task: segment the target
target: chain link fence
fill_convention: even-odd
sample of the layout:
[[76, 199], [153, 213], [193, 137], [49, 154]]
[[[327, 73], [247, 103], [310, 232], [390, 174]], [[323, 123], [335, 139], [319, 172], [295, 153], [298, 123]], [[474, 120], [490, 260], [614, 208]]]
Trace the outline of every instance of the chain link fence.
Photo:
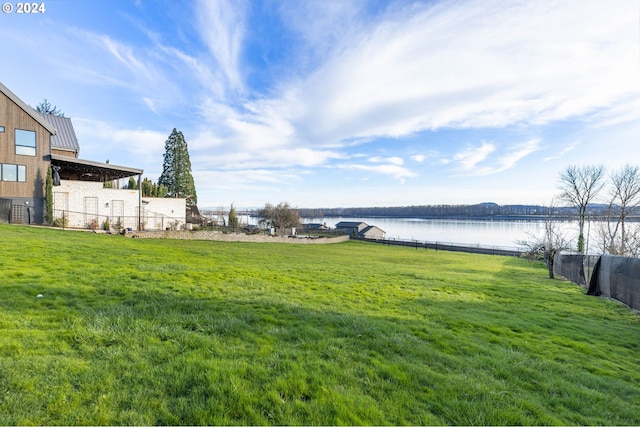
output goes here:
[[94, 230], [115, 231], [119, 232], [125, 230], [131, 231], [148, 230], [177, 230], [185, 227], [184, 217], [173, 217], [165, 215], [148, 212], [143, 212], [142, 218], [137, 215], [100, 215], [95, 213], [79, 212], [75, 211], [54, 209], [54, 215], [53, 226], [64, 228], [89, 229]]

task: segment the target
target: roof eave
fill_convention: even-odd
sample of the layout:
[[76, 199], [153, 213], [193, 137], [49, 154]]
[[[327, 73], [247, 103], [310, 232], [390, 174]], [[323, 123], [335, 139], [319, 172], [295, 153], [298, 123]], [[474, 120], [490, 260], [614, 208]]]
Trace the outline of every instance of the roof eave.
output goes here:
[[144, 173], [143, 169], [134, 168], [116, 165], [108, 163], [104, 163], [80, 159], [61, 155], [51, 154], [51, 160], [55, 162], [65, 163], [73, 165], [77, 167], [87, 167], [105, 170], [105, 171], [120, 172], [124, 172], [119, 175], [127, 175], [121, 178], [126, 178], [127, 176], [140, 175]]

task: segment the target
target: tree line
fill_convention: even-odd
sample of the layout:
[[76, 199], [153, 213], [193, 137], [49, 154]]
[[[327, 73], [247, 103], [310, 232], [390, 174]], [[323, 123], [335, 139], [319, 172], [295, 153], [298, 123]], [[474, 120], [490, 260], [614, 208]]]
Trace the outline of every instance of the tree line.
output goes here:
[[[429, 219], [448, 218], [476, 218], [499, 219], [535, 219], [553, 216], [570, 218], [574, 216], [576, 211], [574, 207], [531, 205], [499, 205], [495, 203], [483, 203], [479, 204], [471, 204], [449, 205], [448, 204], [383, 207], [326, 208], [309, 209], [303, 208], [299, 210], [300, 217], [317, 218], [337, 216], [344, 217], [371, 217], [404, 218], [408, 217]], [[590, 213], [596, 213], [602, 211], [602, 206], [590, 205]]]

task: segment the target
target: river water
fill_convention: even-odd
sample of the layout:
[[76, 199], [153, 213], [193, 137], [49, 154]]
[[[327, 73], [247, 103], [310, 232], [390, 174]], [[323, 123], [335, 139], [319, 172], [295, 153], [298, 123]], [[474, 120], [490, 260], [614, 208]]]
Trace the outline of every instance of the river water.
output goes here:
[[[414, 240], [431, 242], [454, 243], [512, 248], [518, 248], [518, 241], [531, 240], [533, 236], [540, 236], [544, 230], [544, 221], [503, 221], [436, 219], [402, 218], [376, 218], [364, 217], [358, 218], [327, 217], [323, 218], [302, 218], [302, 223], [324, 223], [332, 229], [340, 221], [362, 222], [379, 227], [386, 232], [385, 239]], [[577, 235], [577, 222], [558, 222], [559, 227], [570, 239]]]
[[[386, 239], [407, 240], [414, 240], [424, 242], [453, 243], [465, 245], [477, 245], [510, 249], [523, 248], [517, 242], [531, 240], [535, 237], [541, 237], [544, 230], [545, 221], [505, 220], [428, 219], [415, 218], [351, 217], [326, 217], [322, 218], [301, 218], [302, 224], [313, 223], [325, 224], [334, 229], [336, 224], [342, 221], [357, 222], [364, 222], [370, 225], [374, 225], [384, 230]], [[576, 221], [558, 221], [554, 224], [571, 243], [572, 248], [577, 246], [578, 225]], [[601, 224], [597, 222], [591, 222], [585, 225], [585, 236], [587, 240], [587, 249], [589, 253], [595, 253], [600, 250], [597, 242], [596, 231]], [[259, 218], [243, 215], [240, 219], [241, 224], [257, 225]]]

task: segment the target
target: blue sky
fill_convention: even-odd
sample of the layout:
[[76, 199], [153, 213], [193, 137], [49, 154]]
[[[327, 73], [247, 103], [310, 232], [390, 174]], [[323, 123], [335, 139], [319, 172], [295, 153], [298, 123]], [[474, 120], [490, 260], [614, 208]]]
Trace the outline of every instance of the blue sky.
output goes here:
[[80, 158], [140, 168], [155, 181], [162, 171], [164, 143], [174, 127], [183, 132], [188, 143], [200, 207], [257, 207], [286, 200], [297, 207], [324, 207], [476, 203], [480, 202], [549, 204], [557, 192], [557, 174], [569, 164], [604, 164], [610, 169], [640, 162], [638, 151], [640, 96], [640, 2], [632, 0], [501, 1], [497, 0], [397, 1], [298, 0], [251, 1], [45, 0], [45, 13], [28, 15], [0, 14], [0, 81], [33, 107], [45, 98], [72, 118], [81, 147]]

